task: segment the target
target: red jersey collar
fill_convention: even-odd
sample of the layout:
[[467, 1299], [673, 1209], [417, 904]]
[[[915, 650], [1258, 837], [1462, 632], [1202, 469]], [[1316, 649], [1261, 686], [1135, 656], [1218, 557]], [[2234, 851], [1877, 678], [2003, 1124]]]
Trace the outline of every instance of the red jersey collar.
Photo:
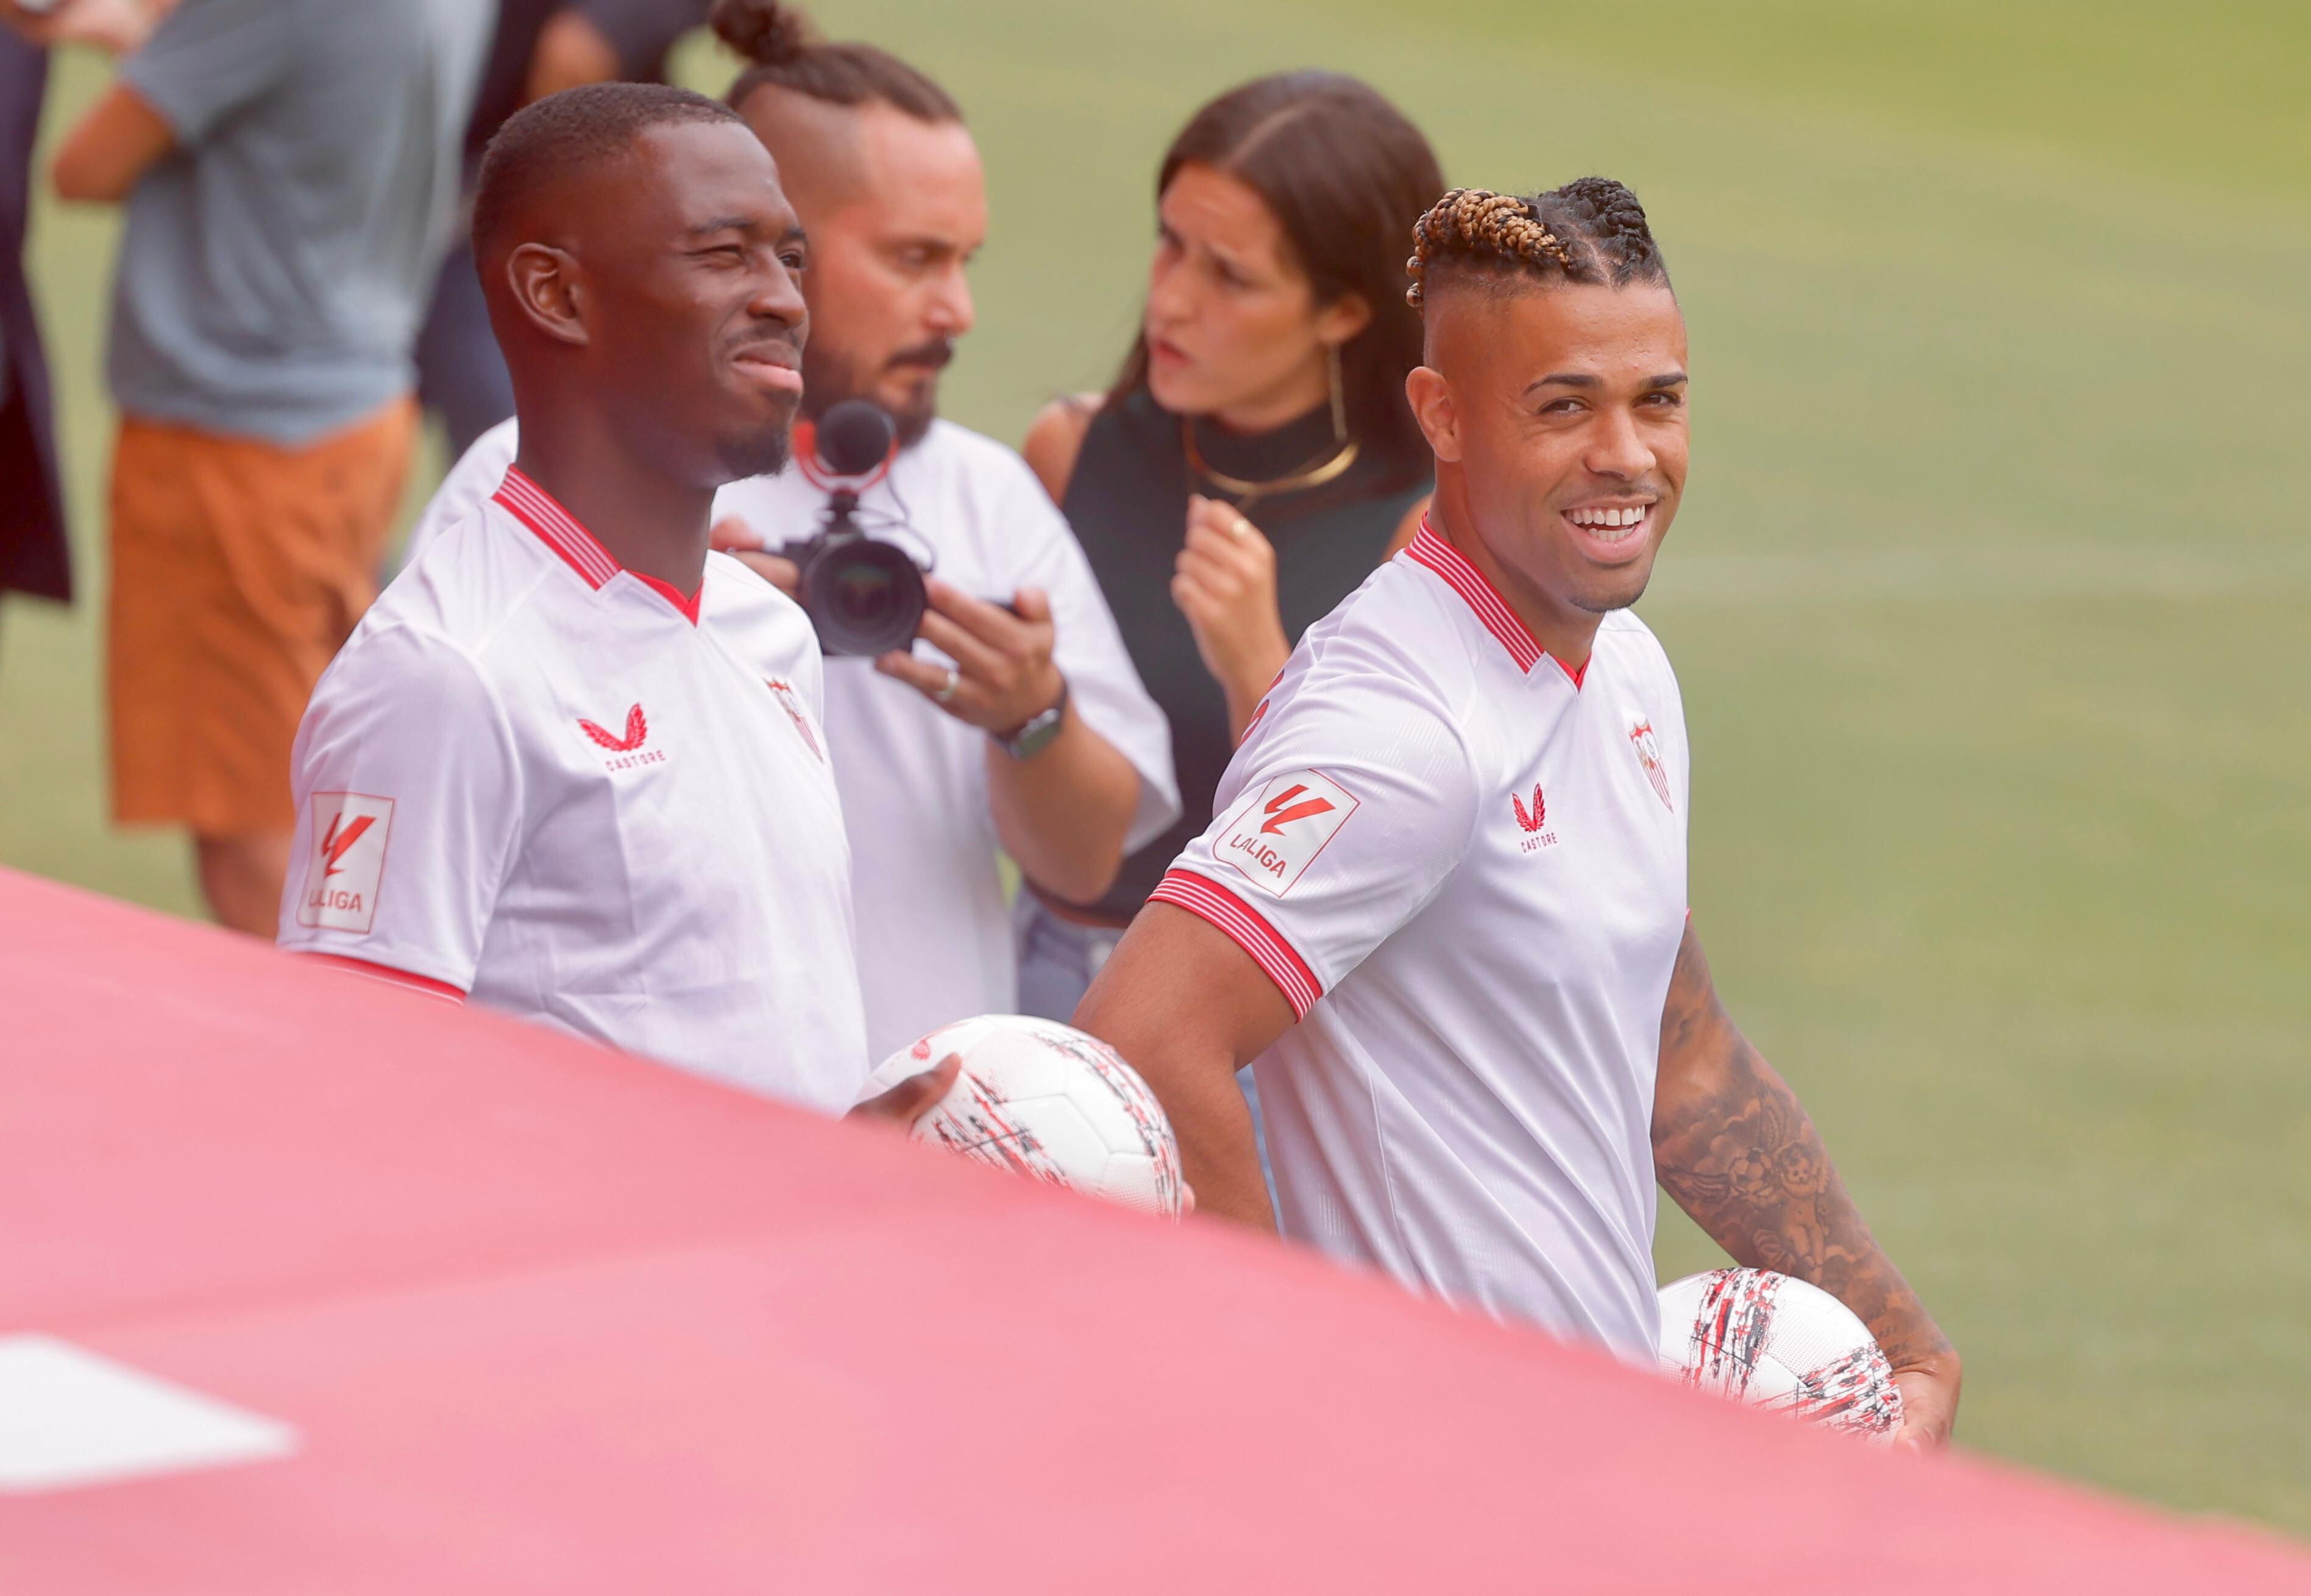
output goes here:
[[[1435, 531], [1425, 511], [1417, 533], [1404, 552], [1409, 558], [1436, 574], [1465, 601], [1485, 628], [1501, 642], [1521, 671], [1529, 673], [1547, 652], [1482, 571], [1447, 540]], [[1577, 672], [1555, 660], [1576, 689], [1582, 686], [1587, 664]]]
[[[505, 479], [493, 497], [559, 556], [593, 589], [598, 590], [625, 568], [554, 498], [516, 467], [510, 467]], [[660, 595], [693, 626], [698, 624], [703, 582], [697, 592], [685, 597], [672, 584], [638, 571], [626, 572]]]

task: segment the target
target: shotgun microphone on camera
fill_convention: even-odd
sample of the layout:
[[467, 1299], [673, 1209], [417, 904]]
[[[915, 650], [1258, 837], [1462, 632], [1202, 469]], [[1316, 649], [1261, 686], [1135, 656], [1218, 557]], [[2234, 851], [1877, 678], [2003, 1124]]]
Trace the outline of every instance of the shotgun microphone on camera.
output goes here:
[[810, 538], [784, 545], [781, 553], [798, 567], [798, 594], [827, 655], [874, 656], [910, 647], [928, 604], [922, 572], [914, 558], [899, 545], [873, 536], [858, 524], [860, 494], [880, 479], [894, 458], [895, 427], [888, 414], [868, 399], [849, 399], [830, 407], [815, 424], [802, 467], [811, 482], [828, 490], [822, 526]]

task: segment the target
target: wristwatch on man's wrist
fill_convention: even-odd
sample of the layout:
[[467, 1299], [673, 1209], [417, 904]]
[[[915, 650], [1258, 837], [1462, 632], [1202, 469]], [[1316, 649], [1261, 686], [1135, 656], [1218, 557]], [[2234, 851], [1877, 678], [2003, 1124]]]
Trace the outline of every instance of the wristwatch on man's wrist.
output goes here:
[[1011, 732], [990, 734], [1012, 759], [1025, 761], [1042, 752], [1060, 735], [1069, 697], [1068, 686], [1062, 676], [1058, 697], [1049, 708], [1033, 717]]

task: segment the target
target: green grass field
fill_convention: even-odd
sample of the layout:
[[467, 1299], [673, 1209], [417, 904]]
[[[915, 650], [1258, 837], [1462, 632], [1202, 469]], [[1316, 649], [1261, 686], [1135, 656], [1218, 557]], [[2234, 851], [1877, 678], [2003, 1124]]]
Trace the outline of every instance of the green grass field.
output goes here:
[[[1694, 905], [1722, 981], [1745, 1026], [1804, 1094], [1864, 1208], [1967, 1356], [1966, 1443], [2162, 1502], [2311, 1530], [2311, 481], [2301, 371], [2311, 359], [2311, 12], [2292, 0], [2183, 7], [2131, 0], [1662, 0], [1637, 8], [1499, 0], [1414, 7], [1367, 0], [1176, 0], [1163, 8], [827, 0], [831, 26], [893, 45], [944, 79], [968, 107], [990, 166], [995, 231], [977, 275], [982, 320], [950, 379], [950, 412], [1008, 440], [1049, 393], [1103, 379], [1134, 321], [1157, 153], [1197, 100], [1257, 71], [1317, 63], [1368, 75], [1428, 127], [1455, 182], [1531, 188], [1597, 170], [1631, 182], [1652, 209], [1692, 322], [1696, 456], [1688, 501], [1644, 609], [1681, 668], [1696, 751]], [[103, 823], [95, 596], [107, 417], [96, 369], [111, 224], [51, 207], [36, 222], [35, 263], [60, 372], [86, 596], [73, 614], [15, 604], [0, 632], [0, 860], [180, 911], [193, 903], [179, 842], [116, 834]], [[1700, 1266], [1709, 1246], [1673, 1217], [1660, 1246], [1665, 1272]], [[101, 73], [75, 60], [52, 95], [51, 125], [87, 100]]]

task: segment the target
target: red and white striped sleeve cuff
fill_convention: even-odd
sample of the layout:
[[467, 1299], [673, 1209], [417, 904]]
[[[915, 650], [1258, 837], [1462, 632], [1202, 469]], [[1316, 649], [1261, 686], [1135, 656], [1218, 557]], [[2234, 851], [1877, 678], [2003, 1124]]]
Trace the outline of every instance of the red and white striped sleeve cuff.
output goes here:
[[1200, 876], [1176, 868], [1170, 870], [1149, 895], [1150, 902], [1164, 902], [1199, 916], [1221, 930], [1246, 952], [1274, 983], [1294, 1011], [1295, 1019], [1304, 1018], [1322, 993], [1322, 985], [1299, 954], [1261, 915], [1232, 893]]
[[378, 963], [344, 955], [292, 949], [301, 957], [341, 972], [386, 985], [395, 986], [460, 1006], [466, 1001], [467, 993], [457, 986]]

